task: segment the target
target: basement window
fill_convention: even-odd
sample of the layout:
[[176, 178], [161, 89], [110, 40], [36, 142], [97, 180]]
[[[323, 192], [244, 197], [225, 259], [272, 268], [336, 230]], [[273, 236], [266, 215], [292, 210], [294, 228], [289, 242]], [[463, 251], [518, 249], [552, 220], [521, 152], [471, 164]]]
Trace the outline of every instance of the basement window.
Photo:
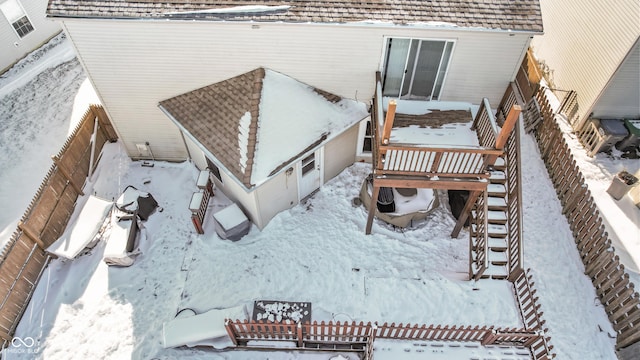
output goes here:
[[8, 0], [0, 4], [0, 9], [14, 29], [17, 35], [22, 38], [34, 30], [33, 26], [26, 14], [24, 10], [18, 1], [19, 0]]

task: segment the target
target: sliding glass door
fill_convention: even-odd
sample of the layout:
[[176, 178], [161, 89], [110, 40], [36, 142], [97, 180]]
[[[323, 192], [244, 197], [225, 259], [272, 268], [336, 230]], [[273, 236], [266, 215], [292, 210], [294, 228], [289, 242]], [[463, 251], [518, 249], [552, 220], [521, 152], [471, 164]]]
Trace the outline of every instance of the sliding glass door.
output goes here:
[[439, 98], [453, 48], [453, 41], [427, 40], [396, 38], [389, 38], [387, 42], [383, 81], [383, 95], [387, 96], [411, 99], [439, 100]]

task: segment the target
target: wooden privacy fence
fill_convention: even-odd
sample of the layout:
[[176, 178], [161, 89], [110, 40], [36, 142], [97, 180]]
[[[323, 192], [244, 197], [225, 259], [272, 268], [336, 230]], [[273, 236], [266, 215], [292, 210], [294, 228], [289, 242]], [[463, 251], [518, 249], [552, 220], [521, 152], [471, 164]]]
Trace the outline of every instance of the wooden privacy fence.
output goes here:
[[[96, 164], [101, 150], [106, 141], [115, 141], [117, 136], [101, 106], [91, 105], [76, 128], [67, 140], [58, 154], [52, 157], [54, 162], [20, 221], [17, 229], [13, 234], [0, 255], [0, 336], [5, 347], [11, 339], [18, 323], [28, 304], [42, 272], [48, 263], [48, 257], [44, 250], [55, 241], [64, 230], [73, 211], [77, 197], [82, 194], [82, 188], [92, 164]], [[91, 138], [95, 131], [95, 141]]]
[[552, 181], [575, 240], [578, 251], [585, 267], [585, 273], [590, 277], [612, 325], [617, 333], [617, 348], [621, 349], [640, 341], [640, 296], [635, 290], [624, 267], [620, 262], [612, 246], [596, 204], [586, 184], [583, 176], [573, 157], [572, 151], [564, 138], [564, 134], [555, 120], [555, 115], [544, 91], [540, 90], [536, 96], [541, 106], [540, 121], [534, 132], [542, 158]]
[[364, 359], [373, 359], [373, 344], [376, 339], [390, 339], [414, 341], [433, 341], [478, 342], [484, 346], [491, 345], [516, 346], [530, 349], [536, 360], [553, 359], [552, 355], [545, 353], [546, 347], [541, 348], [537, 347], [544, 338], [539, 331], [530, 331], [525, 329], [470, 326], [419, 325], [387, 323], [380, 325], [376, 323], [352, 322], [337, 323], [330, 322], [289, 324], [226, 320], [225, 327], [232, 341], [236, 346], [245, 347], [259, 347], [262, 341], [283, 341], [293, 343], [298, 350], [326, 350], [351, 351], [364, 353]]

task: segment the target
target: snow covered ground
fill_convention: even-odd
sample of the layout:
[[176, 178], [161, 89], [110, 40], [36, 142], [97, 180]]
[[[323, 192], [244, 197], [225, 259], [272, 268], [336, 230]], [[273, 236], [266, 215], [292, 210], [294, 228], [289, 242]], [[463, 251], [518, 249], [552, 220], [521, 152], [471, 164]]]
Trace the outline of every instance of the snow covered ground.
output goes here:
[[0, 202], [6, 204], [0, 214], [0, 247], [4, 246], [16, 228], [17, 223], [27, 208], [44, 177], [52, 164], [50, 157], [58, 152], [67, 137], [81, 118], [89, 103], [98, 103], [97, 98], [80, 65], [75, 57], [75, 53], [69, 41], [61, 34], [39, 49], [31, 54], [0, 76], [0, 170]]
[[[212, 352], [200, 349], [162, 349], [162, 324], [174, 318], [179, 309], [191, 308], [197, 311], [251, 304], [255, 300], [312, 301], [314, 320], [352, 320], [471, 325], [522, 326], [508, 282], [484, 280], [474, 284], [464, 280], [468, 265], [468, 234], [463, 232], [457, 240], [448, 236], [455, 222], [443, 204], [423, 223], [402, 232], [376, 222], [372, 235], [364, 236], [365, 210], [352, 204], [368, 171], [368, 165], [357, 163], [324, 186], [312, 199], [276, 216], [262, 232], [254, 229], [238, 243], [220, 240], [213, 232], [211, 214], [229, 202], [217, 192], [205, 222], [205, 235], [195, 234], [188, 209], [198, 172], [190, 162], [175, 164], [157, 162], [151, 169], [129, 159], [119, 143], [107, 144], [97, 171], [85, 193], [115, 200], [128, 184], [153, 194], [163, 209], [146, 220], [140, 255], [134, 265], [128, 268], [107, 267], [102, 260], [105, 242], [73, 261], [53, 260], [46, 270], [15, 335], [36, 341], [30, 352], [14, 346], [3, 353], [8, 359], [65, 359], [69, 358], [142, 359], [186, 358], [195, 359], [327, 359], [336, 355], [293, 353]], [[615, 359], [614, 334], [581, 263], [570, 232], [534, 142], [528, 135], [523, 143], [525, 265], [531, 268], [554, 347], [559, 359]], [[429, 351], [444, 351], [438, 358], [459, 359], [478, 357], [520, 358], [518, 353], [499, 354], [490, 349], [468, 349], [429, 345]], [[375, 353], [382, 359], [418, 359], [421, 348], [380, 342]], [[57, 78], [31, 86], [48, 90], [49, 95], [64, 103], [91, 90], [70, 86], [60, 86]], [[20, 86], [0, 98], [3, 115], [13, 99], [31, 96], [30, 86]], [[3, 161], [3, 168], [23, 170], [20, 159], [31, 159], [26, 150], [13, 150], [15, 155]], [[28, 132], [15, 132], [11, 139], [22, 146], [34, 142]], [[29, 115], [25, 108], [11, 117], [12, 122], [24, 122]], [[5, 179], [3, 170], [2, 185], [26, 185], [13, 176]], [[6, 195], [5, 203], [15, 204], [18, 190]], [[47, 150], [47, 160], [32, 160], [47, 170], [51, 151]], [[10, 81], [21, 72], [17, 71], [1, 80]], [[107, 240], [111, 231], [107, 227], [101, 238]], [[3, 154], [7, 144], [4, 139], [0, 145]]]

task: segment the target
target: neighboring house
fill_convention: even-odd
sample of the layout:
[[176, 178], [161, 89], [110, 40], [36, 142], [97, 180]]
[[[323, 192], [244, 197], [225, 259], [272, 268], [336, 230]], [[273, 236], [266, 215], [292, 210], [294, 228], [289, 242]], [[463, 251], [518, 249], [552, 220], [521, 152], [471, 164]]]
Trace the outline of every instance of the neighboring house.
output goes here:
[[553, 84], [556, 88], [564, 90], [574, 90], [577, 94], [578, 107], [576, 117], [572, 121], [576, 129], [591, 116], [595, 118], [640, 118], [640, 2], [636, 0], [624, 0], [609, 2], [590, 0], [540, 0], [545, 27], [544, 35], [536, 36], [531, 44], [536, 57], [548, 67]]
[[[159, 2], [148, 0], [127, 1], [123, 0], [51, 0], [47, 16], [60, 20], [130, 156], [137, 159], [146, 158], [179, 161], [191, 158], [199, 168], [211, 167], [219, 175], [215, 185], [232, 199], [242, 204], [247, 215], [262, 229], [277, 212], [299, 203], [308, 194], [356, 160], [370, 158], [372, 135], [367, 119], [362, 120], [362, 105], [355, 105], [355, 101], [369, 104], [376, 90], [375, 72], [383, 72], [383, 95], [411, 99], [480, 103], [486, 96], [493, 107], [498, 105], [509, 83], [513, 81], [533, 36], [543, 31], [538, 0], [457, 1], [387, 0], [373, 2], [343, 1], [336, 3], [288, 0], [259, 2], [253, 1], [178, 0]], [[339, 114], [337, 118], [320, 118], [321, 131], [308, 135], [309, 127], [301, 127], [279, 144], [281, 163], [262, 164], [260, 132], [264, 114], [255, 108], [257, 100], [270, 94], [256, 89], [271, 76], [286, 78], [290, 86], [301, 86], [324, 98], [324, 106]], [[291, 110], [278, 115], [281, 129], [262, 137], [276, 139], [288, 123], [314, 122], [312, 115], [301, 113], [305, 106], [292, 98]], [[313, 161], [318, 175], [311, 185], [303, 185], [302, 176]], [[225, 126], [213, 124], [221, 121], [230, 121]], [[259, 80], [253, 88], [250, 84], [256, 76]]]
[[60, 24], [45, 17], [45, 13], [47, 4], [47, 0], [0, 0], [0, 74], [6, 70], [16, 62], [61, 31]]

